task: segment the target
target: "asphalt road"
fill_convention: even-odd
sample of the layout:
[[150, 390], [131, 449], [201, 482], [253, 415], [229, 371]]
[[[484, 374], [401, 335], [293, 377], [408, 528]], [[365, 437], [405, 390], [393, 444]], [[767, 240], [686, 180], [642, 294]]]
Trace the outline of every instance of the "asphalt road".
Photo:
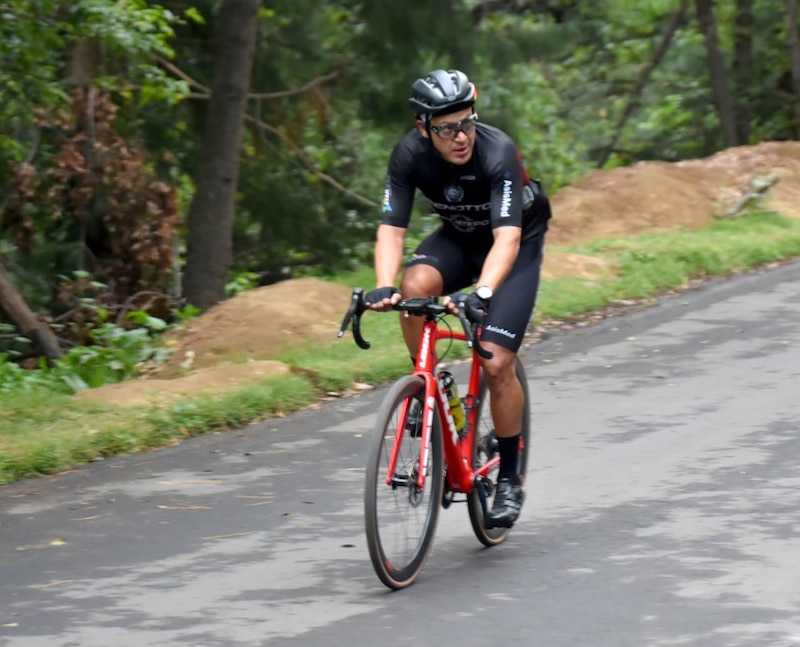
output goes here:
[[433, 553], [416, 585], [392, 594], [373, 575], [364, 540], [361, 496], [368, 437], [383, 388], [235, 432], [198, 438], [153, 454], [103, 461], [64, 475], [0, 487], [0, 643], [3, 647], [188, 646], [199, 647], [428, 645], [516, 645], [550, 647], [751, 646], [790, 647], [800, 642], [800, 262], [712, 284], [586, 329], [557, 334], [525, 351], [533, 402], [534, 446], [525, 510], [507, 543], [485, 550], [472, 534], [464, 504], [443, 511]]

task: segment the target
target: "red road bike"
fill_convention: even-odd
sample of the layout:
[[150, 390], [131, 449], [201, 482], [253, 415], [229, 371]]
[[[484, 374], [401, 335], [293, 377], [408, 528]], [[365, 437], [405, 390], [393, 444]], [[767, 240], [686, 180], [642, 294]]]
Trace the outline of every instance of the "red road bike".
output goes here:
[[[449, 508], [453, 502], [466, 502], [473, 532], [487, 548], [502, 543], [508, 536], [509, 528], [488, 527], [485, 518], [488, 504], [495, 490], [499, 463], [489, 395], [478, 356], [491, 357], [491, 353], [479, 344], [479, 327], [467, 320], [463, 301], [458, 302], [461, 331], [449, 327], [448, 310], [436, 297], [405, 299], [394, 306], [395, 310], [425, 318], [414, 371], [394, 382], [382, 401], [377, 416], [369, 452], [364, 494], [365, 526], [370, 557], [377, 576], [390, 589], [401, 589], [412, 584], [423, 569], [431, 550], [440, 508]], [[439, 364], [455, 341], [466, 343], [472, 350], [467, 388], [462, 397], [466, 423], [458, 430], [440, 375]], [[363, 288], [356, 288], [339, 332], [341, 339], [351, 322], [354, 341], [362, 350], [371, 347], [361, 334], [361, 316], [366, 309]], [[516, 373], [524, 391], [524, 409], [518, 473], [524, 483], [529, 449], [530, 423], [527, 379], [521, 361], [517, 358]], [[441, 341], [451, 345], [441, 355], [436, 348]]]

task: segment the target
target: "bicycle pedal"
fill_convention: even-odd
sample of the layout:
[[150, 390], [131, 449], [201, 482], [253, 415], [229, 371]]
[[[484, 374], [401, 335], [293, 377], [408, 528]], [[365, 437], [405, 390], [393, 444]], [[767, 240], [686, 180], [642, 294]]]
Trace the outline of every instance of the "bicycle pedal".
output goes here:
[[512, 528], [515, 522], [506, 522], [508, 521], [500, 522], [495, 522], [484, 515], [484, 527], [489, 530], [500, 528]]

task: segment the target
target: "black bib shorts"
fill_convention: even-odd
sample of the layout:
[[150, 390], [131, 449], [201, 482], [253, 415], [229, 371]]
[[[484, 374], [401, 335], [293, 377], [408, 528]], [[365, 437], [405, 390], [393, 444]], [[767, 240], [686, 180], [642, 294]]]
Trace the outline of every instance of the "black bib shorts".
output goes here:
[[[494, 343], [515, 353], [519, 350], [533, 314], [539, 285], [544, 248], [544, 234], [522, 241], [517, 258], [509, 274], [493, 296], [481, 336], [481, 341]], [[442, 224], [418, 246], [407, 266], [424, 264], [436, 268], [442, 276], [445, 296], [470, 287], [478, 278], [489, 250], [488, 248], [476, 249], [473, 240]]]

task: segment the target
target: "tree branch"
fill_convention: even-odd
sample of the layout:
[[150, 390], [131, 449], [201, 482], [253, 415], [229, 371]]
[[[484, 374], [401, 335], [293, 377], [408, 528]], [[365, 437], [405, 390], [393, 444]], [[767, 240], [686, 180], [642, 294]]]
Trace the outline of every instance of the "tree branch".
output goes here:
[[761, 178], [752, 177], [748, 182], [743, 189], [743, 194], [737, 202], [724, 212], [721, 216], [723, 218], [732, 218], [737, 217], [754, 204], [759, 199], [763, 197], [780, 179], [776, 174], [771, 174]]
[[338, 77], [340, 72], [336, 70], [325, 75], [316, 78], [299, 87], [283, 91], [268, 93], [256, 93], [247, 95], [249, 98], [268, 99], [274, 99], [301, 94], [309, 90], [334, 79]]
[[[336, 70], [318, 77], [298, 87], [282, 91], [266, 93], [248, 93], [247, 97], [250, 99], [275, 99], [302, 94], [318, 86], [337, 78], [340, 74], [340, 70]], [[199, 90], [201, 93], [190, 93], [188, 98], [204, 99], [208, 99], [210, 94], [210, 89], [198, 82], [168, 60], [159, 57], [158, 62], [168, 70], [191, 86]]]
[[648, 82], [652, 74], [668, 51], [674, 35], [683, 21], [688, 9], [688, 0], [682, 0], [679, 8], [673, 15], [659, 43], [655, 49], [649, 61], [641, 68], [630, 98], [618, 120], [615, 126], [612, 138], [609, 142], [601, 151], [597, 163], [597, 168], [602, 168], [615, 148], [620, 137], [622, 130], [629, 119], [634, 113], [639, 104], [641, 94]]
[[[258, 118], [246, 113], [245, 120], [278, 137], [293, 153], [310, 173], [323, 182], [368, 207], [378, 207], [379, 204], [347, 188], [332, 177], [318, 170], [311, 159], [288, 137], [277, 129]], [[340, 74], [337, 70], [322, 76], [318, 77], [298, 88], [285, 91], [270, 93], [252, 93], [247, 96], [258, 101], [296, 95], [307, 91], [335, 78]], [[201, 92], [190, 92], [187, 97], [193, 99], [208, 100], [210, 96], [210, 89], [198, 82], [169, 61], [159, 57], [158, 62], [172, 73]]]
[[345, 194], [353, 198], [362, 204], [369, 207], [379, 207], [379, 204], [362, 196], [347, 188], [330, 176], [318, 170], [311, 159], [303, 152], [302, 148], [298, 146], [287, 136], [276, 128], [258, 119], [247, 113], [244, 118], [249, 122], [253, 123], [278, 137], [296, 156], [310, 173], [322, 181]]

